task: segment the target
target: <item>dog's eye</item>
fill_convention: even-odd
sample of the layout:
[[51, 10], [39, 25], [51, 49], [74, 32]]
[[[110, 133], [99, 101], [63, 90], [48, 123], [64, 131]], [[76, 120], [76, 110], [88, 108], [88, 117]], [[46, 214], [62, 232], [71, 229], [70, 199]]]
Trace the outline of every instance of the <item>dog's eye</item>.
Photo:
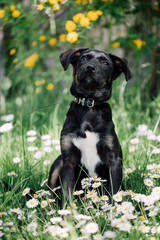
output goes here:
[[109, 64], [108, 61], [104, 60], [102, 62], [104, 65], [108, 65]]
[[85, 56], [84, 55], [81, 59], [82, 63], [83, 62], [87, 61], [87, 57]]

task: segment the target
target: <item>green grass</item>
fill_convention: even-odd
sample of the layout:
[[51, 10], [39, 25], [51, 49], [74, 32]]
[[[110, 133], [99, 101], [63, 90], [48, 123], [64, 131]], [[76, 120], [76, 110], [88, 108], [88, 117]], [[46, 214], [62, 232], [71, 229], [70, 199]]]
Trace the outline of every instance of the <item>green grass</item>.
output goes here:
[[[104, 205], [102, 200], [93, 203], [91, 199], [86, 198], [82, 200], [81, 198], [72, 200], [76, 205], [70, 206], [71, 214], [64, 216], [62, 222], [54, 224], [62, 228], [66, 227], [70, 230], [63, 230], [54, 237], [46, 230], [51, 223], [50, 219], [56, 216], [60, 216], [58, 213], [59, 207], [55, 196], [55, 203], [48, 203], [47, 207], [43, 208], [39, 205], [33, 209], [27, 208], [26, 203], [35, 192], [38, 195], [37, 191], [43, 189], [47, 190], [47, 186], [41, 187], [41, 183], [48, 177], [49, 171], [51, 164], [60, 153], [52, 144], [53, 152], [47, 153], [39, 159], [34, 158], [35, 152], [28, 152], [28, 146], [34, 146], [44, 153], [44, 145], [41, 135], [49, 134], [52, 139], [59, 139], [64, 120], [71, 100], [73, 99], [69, 92], [70, 80], [69, 74], [60, 73], [55, 88], [52, 92], [47, 92], [42, 86], [42, 90], [39, 94], [35, 94], [35, 87], [30, 83], [26, 88], [24, 94], [19, 96], [23, 102], [20, 106], [16, 104], [15, 98], [7, 99], [7, 114], [12, 113], [16, 115], [13, 124], [14, 127], [12, 131], [0, 134], [0, 165], [1, 179], [15, 186], [12, 191], [5, 192], [2, 182], [0, 185], [0, 212], [5, 212], [7, 215], [0, 217], [0, 234], [4, 233], [2, 238], [7, 239], [75, 239], [82, 236], [87, 239], [101, 239], [97, 234], [103, 235], [106, 231], [110, 230], [116, 233], [115, 239], [155, 239], [159, 239], [159, 233], [153, 231], [153, 227], [159, 227], [159, 199], [149, 205], [156, 211], [156, 215], [152, 217], [148, 215], [151, 210], [147, 209], [143, 202], [135, 200], [129, 194], [124, 194], [122, 201], [117, 203], [114, 207], [105, 211], [101, 208]], [[146, 169], [147, 165], [152, 164], [159, 164], [159, 154], [150, 154], [154, 147], [160, 148], [160, 142], [153, 140], [148, 140], [146, 136], [139, 137], [139, 144], [135, 145], [137, 149], [132, 152], [128, 151], [131, 146], [130, 140], [137, 137], [137, 127], [141, 124], [145, 124], [152, 130], [157, 137], [160, 133], [159, 124], [159, 116], [160, 112], [159, 103], [160, 98], [155, 99], [153, 102], [143, 102], [140, 91], [138, 86], [125, 89], [126, 85], [122, 77], [113, 83], [113, 92], [111, 100], [109, 102], [112, 108], [113, 118], [115, 126], [123, 151], [123, 161], [124, 169], [128, 168], [132, 168], [133, 172], [124, 176], [124, 182], [126, 189], [126, 193], [129, 189], [136, 193], [141, 193], [147, 195], [151, 194], [153, 188], [160, 185], [159, 179], [153, 179], [154, 183], [152, 187], [147, 186], [143, 183], [145, 178], [150, 178], [151, 170]], [[120, 219], [122, 224], [124, 213], [118, 211], [118, 205], [122, 204], [126, 201], [130, 203], [135, 207], [132, 213], [135, 217], [123, 222], [130, 226], [129, 231], [113, 226], [113, 219]], [[90, 221], [98, 224], [98, 230], [92, 234], [82, 231]], [[32, 143], [28, 143], [26, 133], [30, 130], [36, 130], [37, 134], [37, 139]], [[73, 217], [77, 214], [82, 214], [93, 217], [91, 219], [81, 222]], [[20, 208], [23, 212], [25, 219], [20, 221], [18, 218], [20, 214], [14, 213], [10, 213], [11, 209]], [[26, 196], [22, 196], [22, 191], [28, 187], [34, 191]], [[37, 222], [37, 226], [36, 230], [29, 230], [29, 223]], [[42, 197], [38, 196], [38, 201], [47, 200], [52, 197], [45, 195]], [[18, 177], [11, 177], [6, 174], [14, 170]], [[21, 161], [17, 164], [13, 163], [13, 157], [20, 157]], [[43, 161], [47, 159], [51, 161], [49, 165], [44, 165]], [[47, 213], [55, 208], [55, 213], [48, 215]], [[94, 190], [88, 187], [85, 191], [86, 192]], [[75, 226], [79, 223], [83, 224], [80, 228]], [[149, 227], [149, 231], [144, 234], [146, 227]], [[159, 165], [153, 169], [160, 170]], [[138, 229], [143, 225], [147, 226], [142, 228], [143, 230]], [[0, 126], [5, 122], [0, 121]], [[12, 221], [13, 226], [6, 226], [11, 224]], [[147, 173], [143, 177], [142, 173]], [[97, 229], [95, 225], [92, 229]], [[32, 211], [36, 208], [36, 212]], [[159, 177], [159, 172], [156, 173]]]

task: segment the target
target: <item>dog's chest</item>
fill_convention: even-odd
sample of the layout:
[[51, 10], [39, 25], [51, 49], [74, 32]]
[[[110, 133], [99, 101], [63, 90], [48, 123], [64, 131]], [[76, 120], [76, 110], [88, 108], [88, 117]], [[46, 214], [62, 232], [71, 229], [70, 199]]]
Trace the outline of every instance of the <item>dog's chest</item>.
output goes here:
[[99, 141], [99, 137], [97, 133], [93, 132], [85, 131], [86, 137], [87, 138], [82, 138], [78, 137], [73, 139], [72, 141], [75, 146], [81, 151], [81, 164], [85, 166], [85, 167], [88, 171], [90, 176], [93, 177], [94, 177], [97, 175], [95, 171], [96, 167], [97, 164], [101, 161], [99, 156], [97, 152], [97, 144]]

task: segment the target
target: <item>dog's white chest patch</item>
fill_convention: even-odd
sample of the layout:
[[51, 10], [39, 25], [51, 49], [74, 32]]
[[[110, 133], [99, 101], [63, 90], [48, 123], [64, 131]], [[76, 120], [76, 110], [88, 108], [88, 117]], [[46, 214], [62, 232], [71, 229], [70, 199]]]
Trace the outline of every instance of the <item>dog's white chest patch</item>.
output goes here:
[[99, 137], [97, 133], [86, 131], [85, 134], [86, 134], [86, 138], [75, 138], [72, 140], [74, 145], [81, 151], [81, 161], [82, 165], [84, 165], [88, 171], [90, 176], [93, 177], [94, 177], [98, 174], [95, 173], [95, 167], [98, 162], [100, 162], [100, 159], [97, 152], [97, 148], [96, 146], [99, 141]]

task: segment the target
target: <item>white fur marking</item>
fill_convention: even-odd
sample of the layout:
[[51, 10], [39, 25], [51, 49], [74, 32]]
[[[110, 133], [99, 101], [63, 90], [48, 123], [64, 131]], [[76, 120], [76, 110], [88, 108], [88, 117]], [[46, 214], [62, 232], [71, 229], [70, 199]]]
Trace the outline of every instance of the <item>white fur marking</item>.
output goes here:
[[95, 167], [98, 162], [100, 162], [100, 159], [98, 155], [97, 150], [96, 144], [99, 142], [99, 138], [98, 134], [97, 134], [93, 132], [86, 131], [86, 138], [75, 138], [73, 139], [73, 143], [81, 152], [81, 161], [82, 165], [84, 165], [88, 171], [90, 176], [93, 177], [94, 177], [98, 174], [95, 173]]

